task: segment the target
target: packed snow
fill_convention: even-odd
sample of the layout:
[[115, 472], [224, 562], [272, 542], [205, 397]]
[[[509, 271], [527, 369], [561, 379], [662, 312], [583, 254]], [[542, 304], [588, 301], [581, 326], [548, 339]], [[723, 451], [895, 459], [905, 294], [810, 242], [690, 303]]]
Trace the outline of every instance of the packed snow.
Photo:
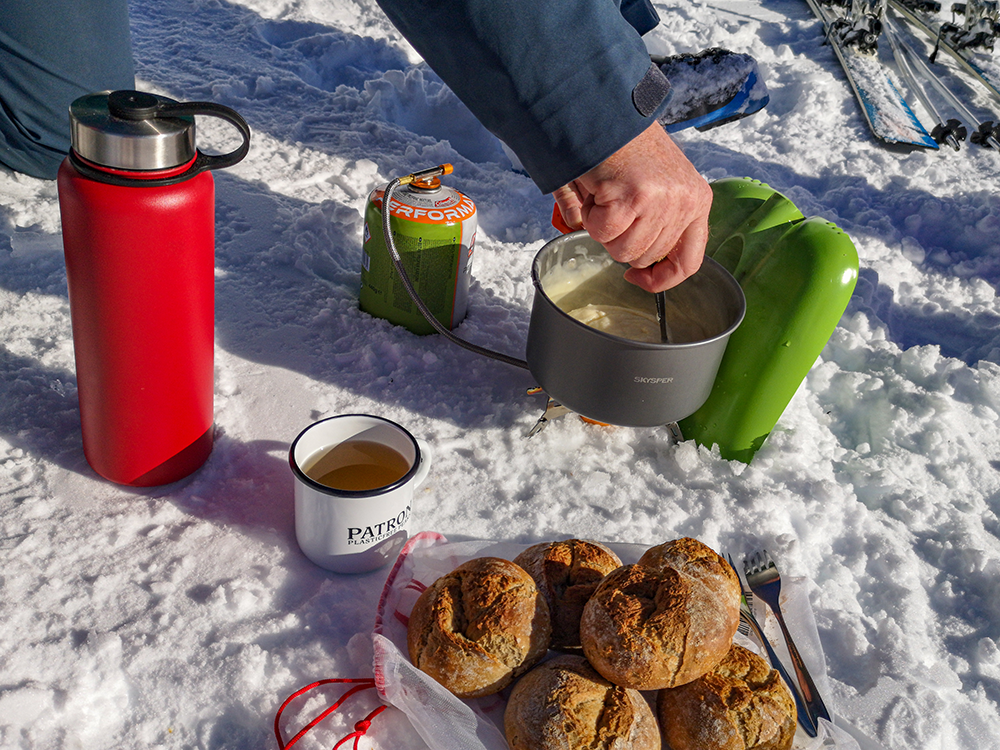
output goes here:
[[[1000, 745], [1000, 308], [995, 289], [1000, 280], [1000, 154], [968, 144], [960, 151], [893, 153], [875, 144], [820, 25], [802, 0], [705, 0], [656, 2], [663, 23], [646, 37], [651, 53], [668, 55], [721, 46], [756, 57], [771, 95], [768, 107], [744, 121], [675, 137], [706, 178], [753, 177], [784, 193], [806, 214], [834, 222], [852, 236], [862, 261], [856, 292], [831, 339], [752, 464], [739, 464], [691, 442], [674, 443], [666, 428], [597, 427], [568, 414], [526, 439], [544, 406], [529, 373], [477, 355], [434, 336], [418, 337], [358, 310], [363, 209], [368, 191], [398, 175], [449, 161], [456, 169], [446, 182], [477, 202], [480, 220], [468, 317], [456, 332], [465, 339], [517, 357], [524, 352], [532, 294], [530, 261], [555, 232], [550, 223], [552, 202], [511, 166], [501, 147], [426, 67], [371, 0], [132, 0], [132, 25], [140, 88], [182, 100], [212, 100], [240, 111], [255, 133], [245, 161], [217, 175], [216, 442], [206, 466], [177, 484], [137, 491], [99, 479], [83, 458], [56, 185], [0, 169], [0, 747], [25, 749], [276, 748], [271, 722], [286, 695], [319, 679], [372, 677], [372, 625], [388, 568], [356, 577], [327, 573], [304, 558], [295, 541], [288, 446], [300, 430], [322, 416], [363, 411], [394, 419], [434, 447], [432, 470], [415, 498], [413, 530], [438, 532], [451, 540], [525, 544], [570, 536], [646, 546], [689, 535], [737, 558], [767, 547], [785, 575], [804, 581], [829, 675], [825, 700], [834, 712], [887, 750], [989, 750]], [[420, 750], [426, 747], [402, 712], [392, 707], [376, 718], [360, 748]], [[368, 690], [317, 727], [298, 747], [331, 747], [379, 702]], [[282, 720], [286, 740], [339, 694], [330, 689], [296, 699]], [[224, 150], [236, 135], [205, 117], [199, 124], [200, 144]], [[977, 112], [998, 106], [972, 91]]]

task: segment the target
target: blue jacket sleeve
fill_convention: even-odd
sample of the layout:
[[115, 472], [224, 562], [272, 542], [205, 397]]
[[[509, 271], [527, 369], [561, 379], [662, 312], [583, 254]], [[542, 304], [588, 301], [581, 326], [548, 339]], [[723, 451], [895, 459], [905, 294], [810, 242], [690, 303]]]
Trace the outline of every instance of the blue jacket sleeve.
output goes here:
[[52, 179], [70, 147], [69, 105], [77, 98], [96, 91], [134, 88], [134, 72], [129, 29], [127, 0], [1, 0], [0, 5], [0, 163], [33, 176]]
[[651, 62], [639, 32], [656, 25], [655, 11], [643, 0], [554, 0], [377, 0], [392, 22], [481, 122], [512, 149], [543, 193], [551, 192], [594, 167], [653, 124], [669, 90], [669, 82]]

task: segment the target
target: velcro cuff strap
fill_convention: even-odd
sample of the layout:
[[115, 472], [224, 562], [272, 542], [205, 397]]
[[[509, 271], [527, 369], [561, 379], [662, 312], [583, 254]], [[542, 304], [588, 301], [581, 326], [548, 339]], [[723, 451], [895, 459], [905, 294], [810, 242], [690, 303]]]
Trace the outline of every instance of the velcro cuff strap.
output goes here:
[[671, 86], [667, 78], [654, 62], [632, 91], [632, 100], [637, 111], [644, 117], [649, 117], [654, 113], [670, 92]]

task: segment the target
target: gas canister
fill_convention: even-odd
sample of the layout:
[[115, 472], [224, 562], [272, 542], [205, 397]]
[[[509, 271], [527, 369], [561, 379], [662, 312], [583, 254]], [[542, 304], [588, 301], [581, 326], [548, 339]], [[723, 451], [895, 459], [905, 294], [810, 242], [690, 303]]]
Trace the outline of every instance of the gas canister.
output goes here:
[[[464, 319], [467, 311], [472, 258], [477, 230], [477, 211], [473, 201], [458, 191], [443, 185], [437, 176], [412, 182], [394, 192], [389, 206], [391, 226], [394, 242], [406, 272], [420, 298], [443, 326], [452, 329]], [[370, 192], [365, 213], [360, 299], [361, 310], [419, 334], [433, 333], [434, 329], [413, 302], [393, 264], [383, 233], [383, 199], [386, 185]]]

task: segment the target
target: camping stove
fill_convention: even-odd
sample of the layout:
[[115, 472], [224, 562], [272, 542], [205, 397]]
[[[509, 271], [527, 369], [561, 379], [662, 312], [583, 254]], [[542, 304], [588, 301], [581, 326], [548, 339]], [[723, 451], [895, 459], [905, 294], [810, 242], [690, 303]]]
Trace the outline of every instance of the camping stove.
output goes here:
[[[527, 390], [527, 395], [536, 395], [541, 394], [546, 396], [547, 402], [544, 411], [533, 426], [524, 437], [530, 438], [545, 428], [550, 421], [572, 413], [570, 409], [547, 395], [541, 387], [534, 387]], [[679, 425], [674, 421], [665, 425], [673, 442], [680, 442], [684, 439]], [[609, 424], [578, 415], [581, 421], [594, 425], [606, 427], [614, 426]]]

